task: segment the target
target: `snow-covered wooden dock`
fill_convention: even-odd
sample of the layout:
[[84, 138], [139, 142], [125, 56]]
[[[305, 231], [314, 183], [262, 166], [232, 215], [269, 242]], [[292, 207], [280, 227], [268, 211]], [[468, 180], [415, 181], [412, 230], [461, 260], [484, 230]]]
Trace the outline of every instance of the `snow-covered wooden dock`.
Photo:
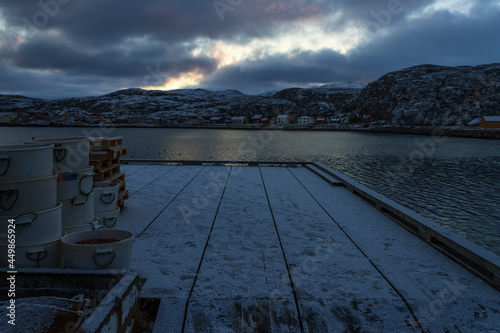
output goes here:
[[195, 165], [130, 164], [122, 165], [131, 197], [120, 215], [121, 227], [137, 234], [131, 268], [147, 279], [142, 291], [142, 297], [160, 297], [161, 301], [154, 332], [414, 332], [500, 332], [499, 258], [374, 193], [319, 165], [246, 166], [232, 165]]

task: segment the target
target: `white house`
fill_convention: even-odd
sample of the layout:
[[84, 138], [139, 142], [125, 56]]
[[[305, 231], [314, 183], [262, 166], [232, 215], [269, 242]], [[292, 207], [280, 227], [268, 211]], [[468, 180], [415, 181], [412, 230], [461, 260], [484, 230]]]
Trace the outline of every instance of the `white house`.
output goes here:
[[307, 116], [300, 116], [302, 117], [298, 117], [298, 124], [301, 125], [309, 125], [314, 124], [315, 121], [314, 118]]
[[276, 121], [277, 121], [277, 125], [288, 125], [290, 123], [290, 119], [289, 115], [278, 115]]
[[214, 116], [215, 117], [211, 117], [209, 121], [211, 123], [223, 123], [224, 119], [222, 117]]
[[246, 124], [247, 122], [247, 117], [245, 116], [234, 116], [236, 117], [232, 117], [231, 120], [232, 124]]

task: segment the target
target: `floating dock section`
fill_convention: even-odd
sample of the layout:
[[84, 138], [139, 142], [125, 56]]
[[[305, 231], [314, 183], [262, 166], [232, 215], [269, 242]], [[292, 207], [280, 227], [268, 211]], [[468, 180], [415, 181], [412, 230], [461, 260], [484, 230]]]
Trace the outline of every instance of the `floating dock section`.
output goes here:
[[131, 269], [147, 279], [141, 293], [143, 297], [153, 297], [161, 299], [155, 326], [155, 332], [399, 332], [499, 332], [500, 317], [499, 257], [321, 164], [309, 163], [198, 161], [147, 161], [122, 165], [131, 197], [121, 214], [121, 227], [137, 234]]
[[[101, 304], [107, 311], [98, 311], [82, 325], [82, 331], [113, 331], [133, 320], [124, 315], [137, 307], [137, 284], [145, 279], [139, 297], [159, 303], [153, 332], [489, 332], [500, 332], [500, 261], [499, 257], [322, 164], [303, 162], [190, 161], [126, 161], [122, 159], [121, 172], [125, 173], [129, 199], [120, 213], [120, 227], [136, 234], [130, 273], [119, 282], [121, 299], [110, 293]], [[71, 270], [58, 270], [59, 273], [71, 274]]]

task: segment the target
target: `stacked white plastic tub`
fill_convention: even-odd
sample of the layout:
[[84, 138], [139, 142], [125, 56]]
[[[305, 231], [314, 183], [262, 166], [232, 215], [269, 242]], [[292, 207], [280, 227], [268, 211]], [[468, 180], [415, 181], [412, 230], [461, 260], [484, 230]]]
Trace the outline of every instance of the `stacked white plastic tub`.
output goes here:
[[48, 138], [28, 140], [24, 143], [31, 144], [50, 144], [54, 146], [53, 157], [54, 162], [53, 166], [53, 170], [55, 174], [88, 168], [89, 166], [89, 156], [90, 142], [88, 137], [63, 137], [61, 138]]
[[[0, 266], [9, 268], [9, 258], [9, 244], [11, 249], [10, 254], [16, 253], [14, 267], [56, 268], [62, 267], [63, 259], [60, 239], [62, 235], [62, 206], [57, 200], [57, 176], [53, 175], [53, 146], [45, 144], [37, 145], [22, 145], [0, 146]], [[11, 219], [15, 225], [15, 233], [8, 230]]]
[[[61, 240], [64, 258], [64, 266], [70, 268], [102, 269], [106, 268], [127, 269], [130, 263], [134, 234], [128, 231], [103, 229], [95, 215], [95, 199], [93, 174], [93, 167], [89, 167], [89, 138], [56, 138], [27, 141], [31, 144], [40, 143], [54, 144], [54, 171], [57, 175], [57, 197], [62, 203], [62, 226], [66, 234]], [[105, 186], [105, 191], [99, 193], [99, 209], [104, 207], [108, 210], [103, 213], [116, 213], [116, 203], [117, 195], [115, 185]], [[113, 225], [112, 220], [107, 220], [108, 225]], [[110, 188], [114, 192], [109, 192]]]
[[119, 184], [112, 182], [104, 182], [96, 182], [94, 189], [95, 194], [94, 199], [94, 204], [95, 216], [99, 221], [102, 228], [110, 229], [114, 229], [118, 228], [120, 209], [117, 205], [117, 202], [119, 190]]
[[26, 143], [35, 144], [45, 143], [54, 145], [53, 160], [54, 160], [53, 169], [57, 176], [57, 198], [62, 204], [62, 228], [67, 234], [75, 232], [99, 229], [100, 225], [98, 220], [94, 218], [94, 192], [93, 167], [89, 165], [89, 150], [90, 142], [88, 137], [68, 137], [66, 138], [48, 138], [26, 141]]

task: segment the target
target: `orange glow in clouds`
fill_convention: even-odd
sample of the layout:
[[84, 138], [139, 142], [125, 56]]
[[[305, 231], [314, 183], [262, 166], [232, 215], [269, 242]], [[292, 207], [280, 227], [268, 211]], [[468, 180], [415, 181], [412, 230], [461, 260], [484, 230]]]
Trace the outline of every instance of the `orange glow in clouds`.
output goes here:
[[142, 89], [149, 90], [172, 90], [196, 86], [200, 83], [204, 76], [196, 71], [191, 71], [193, 72], [183, 73], [176, 77], [167, 79], [164, 85], [160, 86], [155, 86], [141, 87]]

